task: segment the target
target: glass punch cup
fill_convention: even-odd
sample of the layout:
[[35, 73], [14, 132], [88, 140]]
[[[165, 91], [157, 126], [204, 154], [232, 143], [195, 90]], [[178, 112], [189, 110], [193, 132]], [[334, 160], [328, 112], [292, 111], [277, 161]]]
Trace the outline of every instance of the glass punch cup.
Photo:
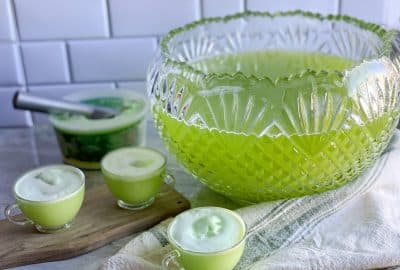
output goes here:
[[[60, 230], [69, 228], [73, 220], [79, 211], [83, 202], [85, 190], [85, 177], [82, 171], [77, 168], [67, 165], [50, 165], [31, 170], [19, 177], [14, 186], [13, 191], [16, 203], [9, 205], [5, 208], [5, 216], [11, 222], [17, 225], [24, 225], [33, 224], [38, 231], [48, 233], [56, 232]], [[13, 210], [19, 208], [24, 216], [22, 219], [12, 214]]]
[[144, 147], [125, 147], [113, 151], [107, 154], [101, 161], [101, 168], [106, 185], [113, 195], [118, 199], [117, 203], [121, 208], [131, 210], [140, 210], [152, 205], [156, 197], [160, 195], [165, 195], [164, 193], [160, 193], [160, 189], [163, 182], [167, 184], [174, 185], [175, 181], [174, 177], [166, 172], [167, 159], [162, 153], [150, 148]]
[[162, 270], [178, 269], [183, 270], [229, 270], [233, 269], [240, 259], [244, 251], [246, 235], [246, 227], [244, 222], [240, 216], [234, 212], [230, 210], [218, 207], [199, 207], [184, 212], [175, 217], [168, 227], [167, 232], [168, 240], [174, 249], [165, 256], [162, 262]]

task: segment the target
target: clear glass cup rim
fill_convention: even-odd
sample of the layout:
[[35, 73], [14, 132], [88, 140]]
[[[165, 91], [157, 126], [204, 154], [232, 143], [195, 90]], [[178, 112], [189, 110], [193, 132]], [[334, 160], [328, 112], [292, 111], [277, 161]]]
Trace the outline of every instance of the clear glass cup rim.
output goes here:
[[[83, 171], [76, 167], [70, 165], [64, 164], [49, 164], [51, 165], [42, 166], [35, 168], [29, 170], [19, 176], [13, 186], [13, 194], [16, 199], [22, 201], [30, 203], [39, 204], [43, 204], [54, 203], [58, 202], [63, 201], [72, 197], [76, 194], [80, 192], [84, 187], [85, 189], [85, 176], [83, 172]], [[37, 170], [42, 169], [48, 169], [53, 167], [65, 167], [75, 172], [80, 176], [81, 184], [78, 189], [71, 193], [70, 193], [63, 197], [51, 200], [31, 200], [21, 197], [16, 191], [16, 186], [21, 179], [27, 175]]]
[[[319, 74], [335, 74], [339, 77], [345, 77], [343, 74], [370, 60], [364, 60], [360, 63], [356, 64], [349, 68], [342, 70], [324, 71], [316, 71], [311, 69], [307, 69], [299, 73], [295, 73], [285, 76], [281, 76], [273, 81], [267, 76], [263, 76], [247, 75], [240, 71], [231, 74], [227, 73], [222, 73], [204, 72], [193, 67], [184, 61], [179, 61], [173, 58], [169, 48], [169, 42], [175, 37], [185, 32], [193, 29], [199, 26], [211, 23], [226, 23], [235, 20], [251, 17], [267, 18], [303, 16], [305, 18], [323, 21], [340, 21], [370, 32], [376, 34], [379, 39], [383, 42], [383, 50], [389, 56], [395, 49], [391, 46], [396, 40], [396, 30], [387, 30], [383, 27], [377, 24], [369, 22], [353, 17], [346, 15], [332, 15], [334, 14], [322, 15], [323, 14], [299, 10], [289, 11], [271, 13], [269, 12], [248, 11], [222, 17], [214, 17], [201, 19], [172, 30], [167, 33], [162, 39], [160, 43], [160, 50], [163, 61], [167, 64], [182, 70], [189, 74], [203, 78], [208, 77], [215, 77], [219, 78], [230, 77], [240, 77], [251, 80], [257, 80], [259, 81], [266, 80], [276, 85], [279, 81], [286, 81], [296, 75], [301, 77], [308, 74], [314, 75]], [[376, 58], [369, 61], [374, 61], [386, 55], [381, 55]]]
[[[206, 206], [202, 207], [198, 207], [187, 210], [189, 211], [195, 209], [217, 209], [225, 211], [235, 216], [237, 219], [242, 225], [244, 229], [244, 232], [242, 237], [238, 242], [231, 246], [227, 248], [220, 250], [212, 252], [202, 252], [189, 250], [184, 248], [175, 241], [171, 234], [171, 230], [175, 219], [171, 221], [169, 225], [168, 224], [167, 233], [168, 241], [174, 246], [178, 247], [188, 253], [197, 255], [199, 256], [218, 255], [229, 252], [230, 251], [241, 245], [247, 238], [248, 229], [246, 224], [240, 215], [233, 211], [225, 208], [212, 206]], [[182, 214], [176, 215], [178, 216], [185, 213], [185, 212], [180, 213]]]

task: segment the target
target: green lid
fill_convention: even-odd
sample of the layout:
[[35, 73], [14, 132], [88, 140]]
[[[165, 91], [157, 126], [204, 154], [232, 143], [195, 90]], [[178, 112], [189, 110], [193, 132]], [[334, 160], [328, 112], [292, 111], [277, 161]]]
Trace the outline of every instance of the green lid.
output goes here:
[[147, 109], [147, 103], [144, 97], [128, 90], [88, 90], [80, 92], [74, 93], [63, 97], [63, 99], [71, 101], [78, 101], [84, 103], [101, 106], [105, 106], [119, 110], [120, 114], [112, 118], [106, 119], [90, 119], [82, 115], [62, 114], [55, 114], [50, 116], [50, 120], [54, 127], [62, 132], [76, 134], [98, 134], [120, 129], [131, 125], [143, 119], [145, 113]]

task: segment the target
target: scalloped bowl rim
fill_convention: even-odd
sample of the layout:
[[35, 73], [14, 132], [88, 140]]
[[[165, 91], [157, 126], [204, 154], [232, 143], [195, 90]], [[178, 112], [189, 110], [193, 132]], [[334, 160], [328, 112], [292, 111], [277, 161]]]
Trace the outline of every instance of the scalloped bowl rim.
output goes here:
[[299, 72], [296, 72], [286, 76], [280, 76], [274, 80], [267, 76], [263, 76], [247, 75], [240, 71], [231, 74], [222, 72], [223, 73], [204, 72], [195, 68], [183, 61], [179, 61], [172, 59], [168, 44], [173, 38], [180, 34], [199, 26], [211, 23], [226, 23], [230, 21], [251, 17], [272, 18], [279, 17], [302, 16], [306, 18], [315, 19], [322, 21], [340, 21], [351, 24], [362, 29], [370, 32], [376, 35], [383, 43], [383, 50], [390, 54], [393, 50], [388, 51], [392, 43], [395, 39], [396, 30], [387, 30], [378, 24], [372, 23], [353, 17], [346, 15], [332, 15], [334, 14], [323, 15], [319, 13], [308, 12], [300, 10], [277, 12], [273, 13], [267, 12], [247, 11], [221, 17], [214, 17], [201, 19], [177, 28], [170, 30], [162, 39], [160, 43], [161, 53], [163, 60], [169, 65], [171, 65], [197, 76], [205, 78], [233, 78], [239, 76], [246, 79], [259, 81], [266, 80], [275, 85], [278, 85], [280, 81], [289, 81], [294, 78], [300, 78], [306, 75], [328, 74], [334, 74], [339, 77], [345, 77], [345, 74], [358, 67], [368, 62], [376, 60], [386, 55], [380, 55], [376, 58], [369, 60], [363, 60], [349, 68], [341, 70], [330, 70], [332, 71], [321, 70], [305, 69]]
[[[309, 75], [314, 76], [324, 75], [329, 76], [335, 76], [342, 81], [337, 82], [345, 84], [353, 72], [357, 72], [363, 66], [378, 61], [390, 62], [394, 68], [396, 66], [388, 56], [396, 50], [390, 45], [396, 41], [396, 31], [392, 29], [387, 30], [378, 24], [367, 22], [363, 20], [346, 15], [335, 15], [329, 14], [327, 15], [299, 10], [279, 12], [272, 13], [268, 12], [248, 11], [222, 17], [215, 17], [207, 18], [195, 21], [169, 31], [162, 39], [160, 43], [160, 50], [162, 62], [166, 65], [170, 65], [184, 71], [186, 76], [194, 76], [203, 80], [208, 80], [222, 78], [235, 78], [239, 77], [249, 80], [261, 81], [265, 80], [277, 87], [279, 83], [286, 82]], [[282, 16], [301, 16], [322, 21], [341, 21], [370, 32], [376, 35], [383, 44], [382, 48], [385, 53], [369, 60], [364, 59], [348, 68], [340, 70], [320, 70], [306, 69], [284, 76], [280, 76], [274, 81], [267, 76], [259, 77], [252, 75], [249, 76], [240, 71], [233, 73], [206, 73], [191, 66], [182, 61], [173, 60], [170, 56], [169, 43], [173, 38], [179, 34], [205, 24], [212, 23], [225, 23], [234, 20], [252, 16], [271, 18]], [[261, 135], [251, 132], [249, 133], [241, 131], [232, 131], [208, 126], [204, 127], [196, 123], [189, 123], [184, 119], [180, 119], [175, 115], [167, 113], [169, 117], [185, 125], [220, 133], [236, 134], [246, 136], [252, 136], [261, 137]], [[289, 137], [296, 134], [280, 134], [269, 137], [277, 137], [282, 136]], [[400, 117], [400, 110], [397, 110], [396, 116]], [[161, 108], [164, 113], [166, 108]], [[399, 63], [400, 65], [400, 58], [397, 58]], [[397, 71], [398, 69], [392, 70]]]

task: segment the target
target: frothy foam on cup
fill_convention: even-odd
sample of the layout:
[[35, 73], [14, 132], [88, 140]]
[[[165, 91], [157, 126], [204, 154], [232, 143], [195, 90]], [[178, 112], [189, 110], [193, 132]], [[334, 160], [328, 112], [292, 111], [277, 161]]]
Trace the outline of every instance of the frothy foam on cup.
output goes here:
[[26, 174], [19, 179], [15, 187], [15, 191], [19, 197], [27, 200], [36, 201], [49, 201], [62, 198], [78, 190], [82, 185], [81, 175], [72, 168], [72, 167], [64, 165], [52, 166], [40, 168], [32, 171]]
[[136, 147], [127, 147], [125, 148], [121, 148], [110, 153], [106, 155], [102, 161], [102, 165], [103, 169], [110, 173], [117, 175], [126, 177], [126, 179], [131, 181], [136, 180], [140, 180], [145, 177], [147, 177], [163, 167], [166, 162], [165, 158], [162, 154], [158, 152], [148, 148]]
[[245, 231], [244, 225], [238, 217], [229, 211], [222, 208], [214, 207], [208, 207], [206, 208], [200, 208], [189, 210], [177, 216], [174, 220], [170, 228], [170, 234], [172, 237], [180, 247], [186, 250], [196, 252], [215, 252], [228, 249], [234, 246], [243, 239]]

